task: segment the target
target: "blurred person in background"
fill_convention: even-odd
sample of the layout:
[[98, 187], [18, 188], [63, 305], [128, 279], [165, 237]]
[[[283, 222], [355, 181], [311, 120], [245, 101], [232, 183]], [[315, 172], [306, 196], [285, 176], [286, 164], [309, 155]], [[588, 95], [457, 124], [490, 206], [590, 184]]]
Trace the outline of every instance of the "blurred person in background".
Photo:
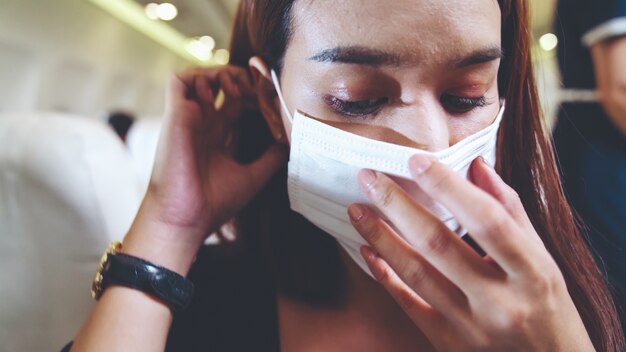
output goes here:
[[[286, 0], [242, 0], [231, 44], [231, 66], [189, 70], [170, 77], [164, 125], [150, 186], [136, 220], [121, 245], [114, 244], [93, 288], [99, 300], [76, 337], [73, 350], [158, 351], [460, 351], [477, 350], [622, 351], [624, 341], [616, 312], [604, 280], [576, 226], [561, 188], [551, 145], [545, 131], [532, 69], [527, 0], [314, 1]], [[204, 238], [235, 216], [236, 241], [203, 248]], [[220, 88], [225, 93], [225, 104], [215, 107], [215, 99]]]
[[108, 114], [107, 121], [108, 125], [111, 127], [124, 143], [127, 143], [127, 138], [128, 132], [132, 126], [135, 120], [135, 118], [129, 113], [121, 111], [115, 111]]
[[565, 102], [562, 106], [554, 134], [557, 154], [563, 176], [565, 191], [574, 208], [580, 215], [587, 228], [589, 239], [602, 269], [607, 272], [623, 323], [626, 327], [626, 118], [626, 0], [559, 0], [556, 30], [559, 35], [558, 57], [563, 79], [564, 88], [578, 90], [597, 90], [598, 102]]

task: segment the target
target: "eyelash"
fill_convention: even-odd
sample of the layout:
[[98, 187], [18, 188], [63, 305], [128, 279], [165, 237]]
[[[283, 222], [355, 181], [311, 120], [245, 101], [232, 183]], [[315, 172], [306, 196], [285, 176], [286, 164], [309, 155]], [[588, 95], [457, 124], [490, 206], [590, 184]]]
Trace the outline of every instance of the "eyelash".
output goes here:
[[466, 113], [473, 110], [477, 108], [483, 107], [487, 105], [485, 95], [477, 98], [471, 98], [455, 96], [446, 94], [442, 96], [441, 100], [443, 104], [448, 106], [452, 113]]
[[[388, 98], [381, 98], [358, 101], [346, 101], [332, 96], [324, 97], [325, 102], [335, 111], [343, 115], [351, 117], [359, 117], [363, 118], [374, 117], [382, 110], [384, 104], [388, 102]], [[478, 108], [486, 106], [486, 100], [485, 96], [474, 98], [461, 97], [446, 94], [441, 97], [442, 104], [448, 108], [454, 114], [466, 113]]]
[[361, 117], [376, 116], [378, 112], [382, 109], [383, 105], [388, 102], [388, 98], [381, 98], [358, 101], [345, 101], [332, 96], [324, 97], [325, 102], [334, 110], [340, 114], [352, 117]]

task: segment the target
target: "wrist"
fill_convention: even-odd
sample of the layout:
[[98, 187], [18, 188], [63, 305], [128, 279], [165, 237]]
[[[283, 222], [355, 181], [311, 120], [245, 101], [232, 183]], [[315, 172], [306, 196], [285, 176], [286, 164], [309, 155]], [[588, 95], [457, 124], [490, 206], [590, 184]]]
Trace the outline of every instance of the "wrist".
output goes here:
[[177, 273], [183, 276], [186, 276], [195, 259], [197, 253], [203, 242], [204, 234], [200, 234], [197, 230], [189, 228], [183, 228], [162, 223], [142, 216], [140, 212], [130, 230], [123, 240], [122, 252], [148, 261]]
[[189, 247], [174, 243], [164, 243], [158, 240], [152, 239], [144, 239], [137, 236], [132, 236], [130, 232], [129, 235], [124, 239], [121, 252], [144, 260], [172, 271], [184, 277], [186, 277], [194, 260], [199, 247]]

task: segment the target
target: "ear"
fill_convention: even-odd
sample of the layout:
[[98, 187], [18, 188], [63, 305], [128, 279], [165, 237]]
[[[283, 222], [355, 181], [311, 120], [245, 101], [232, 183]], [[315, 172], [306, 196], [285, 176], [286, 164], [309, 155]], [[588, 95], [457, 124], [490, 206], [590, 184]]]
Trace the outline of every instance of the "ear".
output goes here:
[[259, 56], [255, 56], [249, 59], [249, 65], [253, 80], [253, 86], [256, 92], [260, 111], [269, 127], [272, 134], [277, 142], [288, 144], [288, 139], [286, 138], [285, 129], [283, 123], [280, 104], [277, 93], [272, 81], [270, 72], [265, 62]]

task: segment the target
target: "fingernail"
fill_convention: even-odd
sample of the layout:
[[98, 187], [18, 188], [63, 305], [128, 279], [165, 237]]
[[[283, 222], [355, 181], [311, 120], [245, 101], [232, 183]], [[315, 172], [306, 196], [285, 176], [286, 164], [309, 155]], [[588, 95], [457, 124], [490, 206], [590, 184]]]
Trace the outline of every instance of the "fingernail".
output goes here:
[[429, 169], [433, 162], [433, 160], [426, 156], [420, 155], [415, 155], [410, 159], [409, 164], [410, 168], [418, 175], [422, 174]]
[[486, 160], [483, 156], [479, 156], [479, 158], [481, 162], [482, 163], [486, 166], [491, 169], [493, 169], [493, 165]]
[[364, 215], [364, 211], [363, 207], [357, 204], [352, 204], [348, 209], [348, 213], [351, 219], [356, 223], [360, 222], [363, 219]]
[[359, 177], [361, 181], [368, 189], [373, 185], [377, 178], [377, 174], [373, 171], [368, 169], [364, 169], [359, 172]]
[[375, 261], [377, 256], [375, 252], [368, 246], [360, 246], [361, 254], [366, 261], [369, 266], [373, 265]]

